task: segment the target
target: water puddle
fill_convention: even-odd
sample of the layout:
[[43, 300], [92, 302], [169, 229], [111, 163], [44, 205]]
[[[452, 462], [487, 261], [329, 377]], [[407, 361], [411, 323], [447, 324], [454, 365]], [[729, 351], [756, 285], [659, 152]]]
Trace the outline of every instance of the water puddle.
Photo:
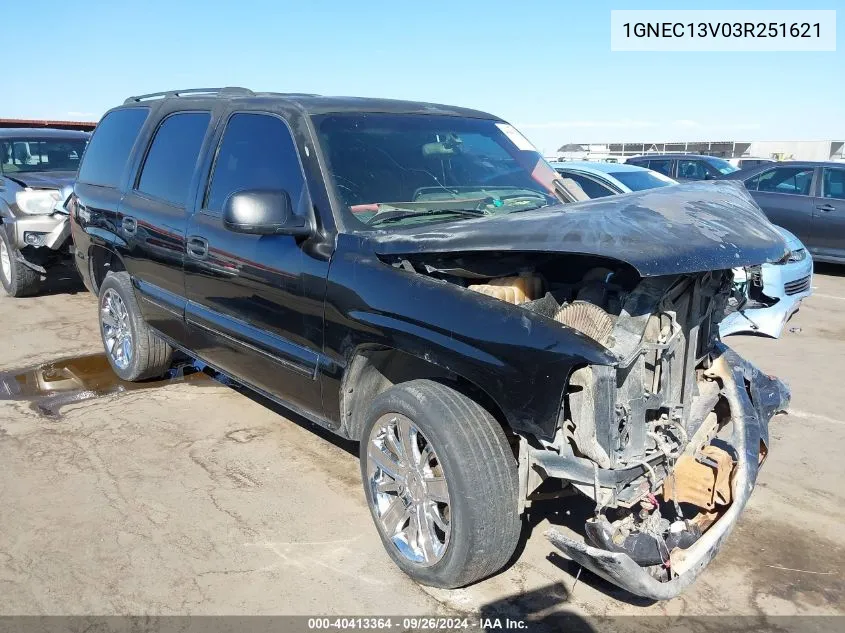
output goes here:
[[32, 367], [0, 372], [0, 401], [28, 401], [33, 409], [48, 417], [59, 417], [59, 408], [69, 404], [121, 393], [151, 389], [178, 382], [190, 384], [214, 384], [214, 379], [197, 366], [188, 362], [176, 365], [163, 379], [138, 383], [125, 382], [116, 376], [110, 366], [105, 354], [92, 355], [62, 359]]

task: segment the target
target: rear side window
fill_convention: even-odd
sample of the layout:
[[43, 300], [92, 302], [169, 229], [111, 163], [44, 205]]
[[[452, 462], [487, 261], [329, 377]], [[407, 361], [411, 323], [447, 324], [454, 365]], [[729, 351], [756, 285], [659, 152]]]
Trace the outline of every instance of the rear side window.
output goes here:
[[695, 180], [702, 180], [706, 178], [708, 172], [703, 162], [696, 160], [678, 160], [678, 177]]
[[746, 181], [746, 188], [751, 191], [757, 190], [762, 192], [783, 193], [798, 195], [809, 195], [814, 169], [797, 167], [778, 167], [764, 172]]
[[185, 112], [173, 114], [164, 119], [156, 132], [144, 163], [137, 186], [137, 191], [179, 206], [184, 206], [188, 195], [191, 181], [202, 144], [211, 118], [209, 112]]
[[663, 174], [667, 176], [671, 176], [671, 160], [661, 159], [653, 159], [648, 162], [648, 167], [653, 170]]
[[295, 209], [302, 193], [304, 180], [297, 152], [287, 125], [280, 119], [271, 115], [239, 113], [229, 119], [217, 156], [205, 205], [206, 210], [221, 213], [226, 198], [234, 192], [251, 189], [286, 190]]
[[114, 187], [118, 186], [132, 148], [140, 130], [149, 114], [149, 108], [130, 108], [114, 111], [106, 115], [99, 123], [84, 155], [77, 180], [90, 184]]
[[845, 169], [831, 168], [823, 168], [823, 197], [845, 200]]
[[569, 172], [561, 171], [560, 173], [565, 177], [573, 179], [591, 199], [609, 196], [615, 194], [612, 190], [589, 177], [573, 172]]

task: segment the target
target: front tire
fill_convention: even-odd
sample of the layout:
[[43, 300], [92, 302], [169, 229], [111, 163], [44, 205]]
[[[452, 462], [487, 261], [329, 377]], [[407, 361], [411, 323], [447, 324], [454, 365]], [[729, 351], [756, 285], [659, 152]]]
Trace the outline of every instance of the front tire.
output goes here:
[[10, 243], [4, 230], [0, 227], [0, 280], [6, 293], [12, 297], [25, 297], [37, 294], [41, 284], [41, 277], [37, 272], [24, 265], [16, 258], [17, 250]]
[[144, 320], [138, 305], [129, 275], [125, 272], [107, 274], [99, 290], [99, 318], [101, 335], [108, 360], [115, 373], [123, 380], [132, 382], [161, 377], [169, 370], [172, 364], [172, 348], [155, 334]]
[[499, 571], [511, 557], [517, 545], [521, 527], [517, 500], [518, 488], [517, 463], [501, 427], [492, 415], [472, 399], [442, 384], [429, 380], [414, 380], [391, 387], [373, 400], [361, 440], [361, 466], [366, 498], [383, 543], [392, 559], [405, 573], [421, 584], [444, 588], [456, 588], [478, 581]]

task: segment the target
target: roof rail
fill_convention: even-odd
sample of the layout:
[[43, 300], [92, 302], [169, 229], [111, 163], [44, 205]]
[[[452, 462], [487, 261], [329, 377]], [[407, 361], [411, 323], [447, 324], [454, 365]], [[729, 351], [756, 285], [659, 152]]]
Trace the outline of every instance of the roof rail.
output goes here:
[[249, 96], [254, 95], [254, 92], [246, 88], [238, 87], [223, 87], [219, 88], [201, 88], [178, 90], [158, 92], [135, 96], [131, 96], [124, 101], [124, 104], [135, 103], [151, 99], [185, 96], [190, 95], [238, 95]]

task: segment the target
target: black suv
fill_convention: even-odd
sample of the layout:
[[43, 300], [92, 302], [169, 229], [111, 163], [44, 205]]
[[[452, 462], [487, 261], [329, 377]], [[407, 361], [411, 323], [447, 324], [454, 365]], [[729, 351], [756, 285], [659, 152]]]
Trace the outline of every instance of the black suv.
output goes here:
[[525, 507], [540, 497], [565, 497], [575, 491], [595, 501], [596, 515], [585, 524], [586, 543], [552, 530], [550, 540], [580, 564], [640, 595], [663, 598], [677, 594], [701, 571], [729, 532], [751, 493], [768, 441], [767, 422], [789, 399], [782, 383], [759, 372], [719, 342], [717, 324], [731, 295], [731, 268], [780, 260], [787, 247], [738, 183], [693, 184], [565, 205], [567, 187], [524, 137], [506, 122], [482, 112], [423, 103], [223, 89], [161, 93], [132, 98], [103, 116], [84, 157], [70, 205], [78, 268], [89, 288], [99, 296], [99, 325], [109, 360], [121, 379], [141, 380], [163, 374], [177, 348], [344, 437], [358, 440], [366, 499], [385, 547], [398, 566], [421, 583], [444, 587], [463, 586], [498, 571], [515, 551]]

